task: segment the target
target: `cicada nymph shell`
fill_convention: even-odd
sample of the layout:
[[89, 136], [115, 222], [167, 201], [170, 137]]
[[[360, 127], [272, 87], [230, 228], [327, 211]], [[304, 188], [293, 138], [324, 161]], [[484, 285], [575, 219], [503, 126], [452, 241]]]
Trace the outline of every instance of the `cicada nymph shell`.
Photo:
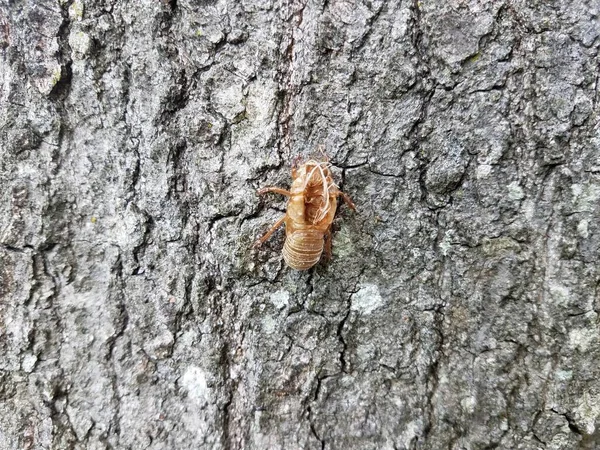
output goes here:
[[319, 161], [311, 159], [297, 167], [295, 163], [292, 172], [293, 183], [289, 191], [275, 187], [269, 187], [258, 190], [259, 194], [274, 192], [289, 197], [286, 213], [269, 231], [256, 242], [255, 246], [262, 245], [284, 222], [286, 229], [286, 238], [283, 249], [283, 256], [287, 265], [297, 270], [307, 270], [316, 264], [320, 259], [324, 251], [331, 257], [331, 227], [337, 207], [337, 199], [340, 195], [349, 206], [355, 211], [355, 207], [348, 195], [340, 191], [333, 178], [328, 161]]

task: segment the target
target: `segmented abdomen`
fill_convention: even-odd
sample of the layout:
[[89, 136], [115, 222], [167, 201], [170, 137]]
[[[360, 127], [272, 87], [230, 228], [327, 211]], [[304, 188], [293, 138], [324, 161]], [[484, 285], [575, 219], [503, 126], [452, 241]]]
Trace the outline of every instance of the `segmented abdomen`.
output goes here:
[[297, 230], [287, 236], [284, 245], [282, 254], [287, 265], [297, 270], [305, 270], [315, 265], [319, 260], [323, 251], [324, 243], [324, 237], [323, 233], [317, 230]]

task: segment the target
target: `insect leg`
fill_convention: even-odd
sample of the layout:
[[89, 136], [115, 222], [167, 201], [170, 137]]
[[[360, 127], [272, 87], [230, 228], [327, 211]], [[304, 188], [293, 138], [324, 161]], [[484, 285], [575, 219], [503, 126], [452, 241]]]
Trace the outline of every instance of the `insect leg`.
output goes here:
[[298, 155], [293, 159], [292, 163], [291, 174], [293, 179], [295, 179], [297, 176], [297, 169], [299, 166], [300, 161], [302, 156]]
[[284, 222], [286, 216], [283, 216], [274, 224], [272, 228], [254, 243], [253, 247], [256, 248], [263, 244], [266, 240], [268, 240], [271, 236]]
[[321, 154], [323, 162], [329, 163], [329, 158], [326, 153], [325, 150], [325, 146], [321, 144], [321, 145], [318, 146], [318, 150]]
[[291, 196], [290, 192], [284, 189], [276, 187], [268, 187], [257, 190], [258, 194], [261, 195], [271, 192], [280, 194], [286, 196]]
[[340, 194], [347, 205], [349, 207], [354, 211], [356, 211], [356, 207], [352, 200], [351, 199], [348, 194], [341, 192], [340, 193]]
[[324, 250], [325, 260], [329, 261], [332, 257], [332, 238], [331, 227], [330, 225], [325, 233], [325, 241]]
[[349, 196], [349, 195], [341, 191], [337, 190], [337, 187], [335, 193], [337, 196], [341, 196], [348, 207], [349, 207], [354, 211], [356, 211], [356, 209], [355, 205]]

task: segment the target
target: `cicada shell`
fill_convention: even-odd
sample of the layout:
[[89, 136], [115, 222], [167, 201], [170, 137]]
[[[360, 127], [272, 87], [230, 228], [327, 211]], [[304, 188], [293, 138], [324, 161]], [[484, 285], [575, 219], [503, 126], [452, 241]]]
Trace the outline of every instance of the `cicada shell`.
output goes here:
[[312, 159], [298, 166], [296, 162], [292, 170], [292, 185], [289, 191], [276, 187], [269, 187], [258, 190], [259, 195], [271, 192], [282, 194], [289, 198], [285, 215], [263, 236], [254, 245], [259, 246], [267, 240], [281, 225], [285, 224], [286, 232], [286, 238], [283, 249], [283, 256], [287, 265], [297, 270], [307, 270], [316, 264], [320, 259], [324, 251], [331, 257], [331, 227], [337, 207], [337, 200], [340, 195], [351, 209], [356, 210], [354, 205], [349, 196], [342, 192], [334, 182], [328, 161], [319, 161]]

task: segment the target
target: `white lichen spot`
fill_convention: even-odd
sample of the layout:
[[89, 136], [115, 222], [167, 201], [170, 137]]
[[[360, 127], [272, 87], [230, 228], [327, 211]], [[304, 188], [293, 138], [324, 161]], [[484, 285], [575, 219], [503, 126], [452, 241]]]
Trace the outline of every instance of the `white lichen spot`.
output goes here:
[[593, 184], [587, 184], [583, 186], [579, 184], [573, 184], [571, 187], [575, 209], [579, 212], [587, 211], [592, 213], [597, 208], [597, 204], [600, 197], [600, 187]]
[[348, 257], [354, 253], [354, 242], [348, 227], [342, 225], [341, 229], [333, 235], [333, 253], [336, 259], [344, 259]]
[[583, 239], [588, 238], [589, 234], [588, 227], [589, 223], [587, 219], [582, 219], [579, 223], [577, 227], [577, 230], [580, 237], [585, 238]]
[[78, 55], [82, 56], [87, 54], [90, 50], [91, 42], [89, 35], [81, 31], [78, 31], [70, 33], [69, 38], [69, 44], [72, 51], [74, 55]]
[[444, 235], [444, 237], [440, 243], [439, 246], [443, 256], [447, 256], [448, 253], [452, 246], [452, 238], [453, 230], [447, 230]]
[[232, 120], [237, 116], [245, 111], [245, 106], [243, 103], [244, 97], [241, 83], [221, 87], [215, 91], [214, 97], [212, 100], [216, 110], [228, 120]]
[[561, 305], [565, 305], [569, 303], [570, 294], [570, 290], [566, 287], [558, 284], [553, 284], [549, 286], [549, 290], [550, 298], [554, 304]]
[[365, 344], [361, 344], [357, 345], [355, 352], [357, 357], [357, 361], [365, 362], [366, 363], [373, 360], [377, 355], [377, 349], [375, 345], [371, 343], [367, 343]]
[[27, 373], [31, 373], [33, 370], [37, 361], [37, 356], [33, 354], [29, 353], [24, 356], [21, 364], [22, 368], [23, 371]]
[[492, 168], [492, 166], [488, 164], [482, 164], [477, 166], [476, 171], [476, 178], [479, 179], [487, 178], [491, 172]]
[[573, 378], [573, 372], [569, 370], [557, 370], [555, 374], [555, 379], [559, 381], [567, 381]]
[[465, 398], [464, 397], [461, 401], [461, 405], [464, 411], [469, 414], [474, 412], [476, 404], [476, 399], [473, 395]]
[[276, 321], [270, 316], [265, 316], [262, 320], [261, 322], [264, 333], [268, 335], [272, 334], [276, 331], [277, 325]]
[[205, 372], [200, 368], [196, 366], [189, 366], [186, 370], [180, 380], [181, 386], [187, 391], [188, 397], [190, 400], [199, 405], [204, 405], [208, 403], [210, 399], [210, 389], [209, 389]]
[[526, 199], [528, 200], [525, 200], [522, 207], [523, 213], [526, 219], [528, 220], [532, 220], [534, 216], [536, 203], [532, 200]]
[[508, 185], [508, 197], [512, 200], [519, 200], [524, 199], [525, 195], [522, 188], [520, 186], [518, 182], [514, 181]]
[[81, 20], [83, 19], [84, 9], [84, 4], [82, 0], [74, 0], [69, 9], [68, 13], [71, 20]]
[[598, 338], [596, 329], [589, 329], [585, 328], [583, 329], [575, 329], [570, 331], [569, 336], [569, 345], [571, 349], [576, 349], [582, 352], [587, 351], [594, 342]]
[[285, 308], [289, 305], [289, 301], [290, 295], [288, 291], [284, 290], [280, 290], [275, 292], [270, 295], [270, 301], [276, 308], [280, 310]]
[[177, 342], [178, 346], [181, 346], [181, 348], [188, 348], [197, 345], [200, 339], [198, 331], [194, 329], [189, 329], [185, 331], [178, 337]]
[[207, 34], [206, 32], [206, 37], [211, 43], [216, 44], [217, 44], [221, 42], [225, 39], [225, 35], [224, 34], [221, 30], [215, 29], [210, 29]]
[[378, 286], [373, 284], [363, 284], [359, 290], [352, 297], [351, 310], [359, 312], [363, 314], [370, 314], [384, 304], [384, 302], [380, 294]]

